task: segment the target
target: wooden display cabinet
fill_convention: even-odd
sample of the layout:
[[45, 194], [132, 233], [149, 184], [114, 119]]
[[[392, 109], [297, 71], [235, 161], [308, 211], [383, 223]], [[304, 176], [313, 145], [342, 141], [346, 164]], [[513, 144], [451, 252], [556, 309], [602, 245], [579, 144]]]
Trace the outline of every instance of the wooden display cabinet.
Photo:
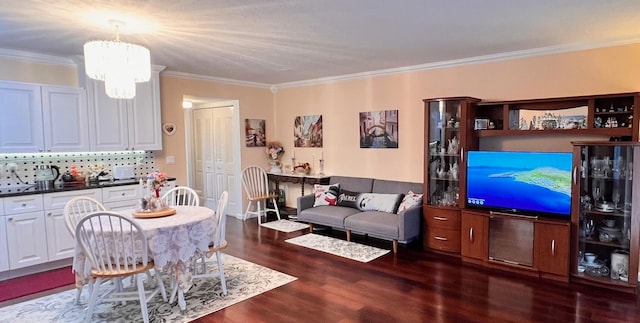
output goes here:
[[460, 250], [460, 210], [464, 205], [466, 188], [465, 179], [466, 175], [465, 154], [468, 150], [474, 150], [478, 148], [478, 139], [472, 135], [476, 110], [475, 106], [479, 99], [467, 97], [423, 99], [425, 106], [425, 112], [424, 183], [423, 214], [424, 236], [423, 245], [427, 248], [459, 254]]
[[541, 277], [564, 281], [568, 281], [569, 269], [570, 243], [570, 222], [553, 222], [541, 220], [535, 223], [535, 252], [534, 261]]
[[461, 232], [461, 256], [464, 261], [476, 263], [483, 263], [488, 258], [487, 251], [488, 218], [484, 214], [464, 210], [462, 211]]
[[[572, 194], [572, 225], [571, 276], [574, 281], [627, 292], [636, 293], [638, 282], [638, 268], [640, 239], [639, 235], [640, 221], [640, 191], [633, 188], [640, 180], [640, 144], [631, 142], [574, 142], [574, 173], [580, 174], [574, 182]], [[595, 260], [588, 261], [587, 253], [595, 255]]]

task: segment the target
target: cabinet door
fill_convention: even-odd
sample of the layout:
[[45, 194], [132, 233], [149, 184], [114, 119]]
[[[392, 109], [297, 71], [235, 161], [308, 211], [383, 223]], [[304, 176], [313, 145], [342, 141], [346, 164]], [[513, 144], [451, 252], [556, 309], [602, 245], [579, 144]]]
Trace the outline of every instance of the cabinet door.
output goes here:
[[129, 147], [128, 136], [128, 124], [127, 105], [125, 100], [120, 100], [111, 98], [106, 95], [104, 87], [104, 82], [88, 79], [87, 82], [87, 93], [89, 105], [89, 123], [91, 126], [90, 136], [92, 150], [104, 150], [108, 151], [119, 150], [124, 150]]
[[4, 216], [6, 223], [7, 240], [9, 255], [9, 265], [11, 270], [30, 266], [47, 262], [46, 232], [45, 227], [44, 215], [42, 211], [38, 211]]
[[55, 209], [57, 210], [46, 211], [45, 217], [46, 225], [47, 249], [48, 261], [52, 261], [74, 257], [74, 239], [67, 229], [63, 209]]
[[137, 84], [136, 95], [133, 99], [128, 102], [129, 107], [128, 112], [130, 122], [128, 126], [129, 149], [136, 150], [162, 150], [162, 144], [161, 113], [159, 89], [159, 73], [152, 73], [151, 81]]
[[80, 88], [59, 87], [45, 86], [42, 89], [42, 101], [43, 111], [45, 147], [47, 151], [86, 151], [90, 150], [87, 106], [85, 90]]
[[461, 237], [461, 256], [483, 260], [487, 260], [487, 255], [486, 249], [487, 241], [486, 239], [488, 222], [485, 216], [462, 212]]
[[6, 226], [5, 217], [0, 217], [0, 272], [9, 270], [9, 258], [7, 242], [6, 235]]
[[42, 107], [40, 91], [40, 86], [28, 84], [8, 82], [0, 82], [0, 115], [3, 115], [0, 119], [0, 153], [35, 152], [44, 150]]
[[535, 225], [535, 261], [539, 271], [561, 276], [568, 276], [569, 272], [569, 247], [570, 228], [568, 224], [554, 224], [537, 222]]

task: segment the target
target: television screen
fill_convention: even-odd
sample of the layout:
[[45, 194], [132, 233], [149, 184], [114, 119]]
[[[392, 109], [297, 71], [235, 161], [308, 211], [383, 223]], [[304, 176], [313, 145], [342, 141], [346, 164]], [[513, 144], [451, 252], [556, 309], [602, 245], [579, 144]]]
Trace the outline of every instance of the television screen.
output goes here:
[[571, 207], [571, 184], [572, 154], [567, 152], [523, 152], [501, 151], [469, 151], [467, 159], [467, 206], [487, 208], [491, 210], [529, 215], [546, 215], [551, 216], [570, 217]]

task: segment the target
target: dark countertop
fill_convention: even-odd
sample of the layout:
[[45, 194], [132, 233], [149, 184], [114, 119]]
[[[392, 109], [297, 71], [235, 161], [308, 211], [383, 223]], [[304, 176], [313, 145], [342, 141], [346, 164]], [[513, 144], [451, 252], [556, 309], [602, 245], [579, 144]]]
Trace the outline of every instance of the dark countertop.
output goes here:
[[[107, 181], [84, 183], [85, 182], [77, 183], [73, 182], [69, 183], [58, 184], [54, 187], [49, 189], [40, 189], [36, 186], [26, 186], [6, 187], [0, 188], [0, 197], [6, 197], [26, 195], [70, 191], [101, 188], [106, 187], [121, 186], [139, 184], [140, 177], [135, 179], [131, 179]], [[175, 178], [168, 178], [168, 181], [175, 181]]]

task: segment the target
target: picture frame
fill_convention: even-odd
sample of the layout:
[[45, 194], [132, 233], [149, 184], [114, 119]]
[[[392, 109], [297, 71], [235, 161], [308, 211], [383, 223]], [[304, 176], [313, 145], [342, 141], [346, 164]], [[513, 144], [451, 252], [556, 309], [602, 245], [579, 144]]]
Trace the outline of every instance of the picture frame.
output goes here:
[[171, 136], [176, 132], [176, 124], [172, 122], [165, 122], [167, 123], [163, 123], [162, 128], [163, 131], [166, 135]]
[[386, 110], [380, 111], [359, 112], [359, 134], [360, 148], [398, 148], [399, 144], [398, 110]]
[[245, 119], [245, 143], [246, 147], [266, 147], [266, 121], [263, 119]]

